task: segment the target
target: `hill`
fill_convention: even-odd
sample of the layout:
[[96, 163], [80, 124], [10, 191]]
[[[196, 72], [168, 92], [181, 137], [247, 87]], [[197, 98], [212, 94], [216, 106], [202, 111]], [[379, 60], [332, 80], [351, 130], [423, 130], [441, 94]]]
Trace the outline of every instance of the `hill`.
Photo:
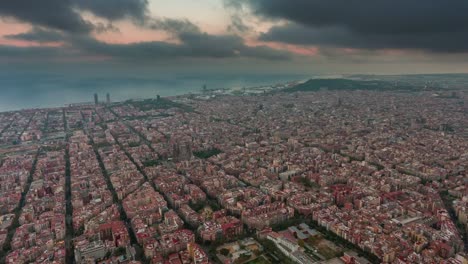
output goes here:
[[285, 90], [287, 92], [309, 91], [330, 90], [381, 90], [379, 91], [388, 90], [403, 90], [410, 91], [420, 90], [420, 88], [412, 85], [399, 83], [400, 84], [393, 83], [388, 81], [376, 80], [359, 80], [345, 79], [339, 78], [341, 79], [312, 79], [306, 82]]

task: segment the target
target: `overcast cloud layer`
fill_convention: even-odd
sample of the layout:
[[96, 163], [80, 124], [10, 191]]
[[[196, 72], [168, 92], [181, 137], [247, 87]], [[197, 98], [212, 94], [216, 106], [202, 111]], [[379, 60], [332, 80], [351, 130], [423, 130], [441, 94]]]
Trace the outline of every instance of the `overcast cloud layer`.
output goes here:
[[12, 1], [0, 1], [0, 15], [2, 16], [15, 18], [24, 22], [27, 22], [37, 26], [42, 26], [74, 33], [82, 33], [91, 31], [94, 26], [92, 22], [84, 20], [79, 11], [89, 11], [97, 16], [113, 20], [121, 19], [125, 18], [144, 19], [147, 9], [148, 2], [145, 0], [42, 0], [38, 1], [22, 0], [16, 0]]
[[261, 36], [262, 40], [304, 45], [318, 45], [365, 49], [417, 49], [435, 52], [468, 52], [468, 1], [455, 1], [433, 0], [416, 1], [400, 0], [386, 1], [364, 0], [357, 1], [341, 0], [291, 0], [287, 1], [279, 0], [246, 0], [245, 3], [253, 9], [255, 14], [274, 20], [280, 19], [287, 21], [286, 25], [275, 26]]
[[[398, 63], [402, 65], [430, 63], [427, 68], [436, 69], [436, 63], [459, 62], [468, 57], [468, 1], [450, 1], [436, 0], [414, 1], [402, 0], [386, 1], [364, 0], [357, 1], [335, 0], [201, 0], [195, 4], [178, 0], [168, 2], [157, 0], [13, 0], [0, 2], [0, 22], [3, 27], [18, 24], [25, 29], [0, 32], [0, 63], [13, 61], [22, 63], [60, 61], [65, 64], [92, 59], [96, 61], [110, 63], [175, 64], [182, 60], [191, 59], [195, 69], [200, 70], [200, 60], [213, 60], [227, 69], [244, 67], [247, 59], [249, 69], [256, 70], [267, 65], [281, 73], [287, 64], [289, 70], [296, 69], [302, 72], [310, 72], [322, 67], [326, 70], [347, 67], [352, 63], [367, 64], [369, 69], [374, 69], [371, 64]], [[212, 9], [219, 6], [225, 10]]]

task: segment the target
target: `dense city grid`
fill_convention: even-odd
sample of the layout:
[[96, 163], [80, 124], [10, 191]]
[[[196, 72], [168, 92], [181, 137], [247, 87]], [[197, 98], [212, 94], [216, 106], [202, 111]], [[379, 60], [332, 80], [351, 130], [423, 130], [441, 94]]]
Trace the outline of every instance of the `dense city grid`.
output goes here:
[[54, 109], [42, 109], [0, 113], [0, 230], [1, 262], [12, 263], [198, 263], [222, 262], [249, 263], [466, 263], [466, 231], [468, 227], [468, 192], [466, 171], [468, 164], [468, 100], [465, 94], [436, 94], [430, 92], [323, 91], [238, 96], [185, 96], [113, 103], [79, 105]]

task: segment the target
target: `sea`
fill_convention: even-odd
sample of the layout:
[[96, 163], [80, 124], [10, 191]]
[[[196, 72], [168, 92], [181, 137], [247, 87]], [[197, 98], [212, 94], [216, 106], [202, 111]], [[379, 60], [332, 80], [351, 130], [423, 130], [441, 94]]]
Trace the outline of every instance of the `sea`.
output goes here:
[[224, 75], [188, 75], [173, 77], [121, 77], [117, 76], [107, 77], [64, 77], [54, 74], [41, 74], [36, 76], [10, 75], [4, 75], [0, 74], [0, 112], [37, 108], [60, 107], [75, 103], [93, 102], [94, 93], [98, 94], [99, 100], [105, 100], [107, 92], [113, 102], [131, 99], [139, 99], [154, 98], [158, 95], [164, 97], [195, 93], [200, 93], [204, 85], [210, 89], [253, 87], [283, 83], [304, 79], [308, 76], [300, 75], [263, 74], [237, 75], [232, 74]]

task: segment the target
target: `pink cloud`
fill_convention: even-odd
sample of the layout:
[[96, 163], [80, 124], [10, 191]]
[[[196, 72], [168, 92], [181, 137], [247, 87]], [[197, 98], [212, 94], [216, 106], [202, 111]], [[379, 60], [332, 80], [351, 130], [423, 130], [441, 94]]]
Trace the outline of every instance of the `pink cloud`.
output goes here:
[[246, 44], [250, 46], [257, 46], [261, 45], [270, 47], [271, 48], [282, 50], [285, 50], [298, 55], [309, 56], [313, 56], [318, 55], [319, 51], [318, 47], [303, 46], [287, 44], [282, 43], [270, 42], [263, 42], [253, 39], [248, 39], [247, 41], [246, 39]]
[[125, 22], [120, 22], [115, 25], [120, 31], [110, 31], [98, 33], [93, 34], [95, 38], [99, 40], [107, 43], [118, 44], [127, 44], [140, 42], [161, 41], [165, 41], [170, 37], [166, 33], [149, 29], [142, 28], [135, 25], [130, 22], [124, 21]]
[[21, 33], [29, 31], [31, 28], [31, 26], [27, 24], [18, 23], [14, 22], [10, 22], [3, 20], [0, 19], [0, 37], [3, 36]]
[[19, 47], [40, 47], [38, 46], [55, 47], [61, 46], [64, 44], [60, 42], [40, 43], [32, 41], [18, 40], [6, 38], [5, 36], [18, 34], [25, 33], [29, 32], [32, 28], [30, 25], [26, 24], [8, 21], [0, 20], [0, 45], [14, 46]]
[[18, 40], [3, 38], [5, 37], [0, 37], [0, 45], [12, 46], [21, 47], [59, 47], [63, 45], [63, 43], [61, 42], [57, 42], [41, 43], [29, 41]]

